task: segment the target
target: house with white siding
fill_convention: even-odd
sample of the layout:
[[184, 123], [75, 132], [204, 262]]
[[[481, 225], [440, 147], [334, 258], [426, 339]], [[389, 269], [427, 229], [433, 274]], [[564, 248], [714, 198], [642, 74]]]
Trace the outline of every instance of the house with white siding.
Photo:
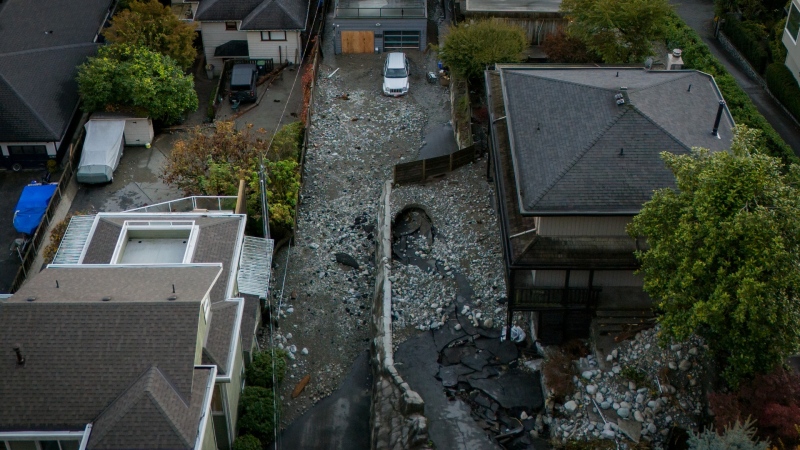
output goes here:
[[642, 68], [529, 65], [497, 65], [496, 70], [486, 72], [487, 102], [490, 116], [491, 170], [496, 188], [498, 215], [505, 263], [509, 324], [515, 311], [531, 311], [534, 338], [546, 344], [555, 344], [575, 338], [587, 338], [593, 322], [597, 331], [618, 332], [648, 322], [652, 317], [652, 301], [642, 289], [643, 279], [634, 273], [638, 267], [634, 251], [646, 248], [646, 241], [628, 236], [626, 227], [656, 189], [676, 187], [674, 177], [659, 156], [662, 151], [686, 155], [693, 146], [720, 152], [729, 149], [735, 124], [712, 76], [692, 70], [651, 71]]
[[782, 41], [787, 50], [785, 65], [789, 68], [796, 80], [800, 83], [800, 45], [797, 44], [800, 37], [800, 0], [792, 0], [789, 5], [789, 13], [783, 35]]
[[[213, 65], [213, 72], [215, 76], [221, 73], [225, 60], [232, 59], [248, 59], [256, 61], [265, 61], [267, 66], [278, 64], [300, 64], [304, 55], [305, 32], [309, 18], [309, 0], [201, 0], [197, 2], [191, 2], [192, 13], [186, 15], [199, 24], [198, 29], [202, 37], [203, 49], [207, 65]], [[175, 4], [181, 3], [173, 0]]]

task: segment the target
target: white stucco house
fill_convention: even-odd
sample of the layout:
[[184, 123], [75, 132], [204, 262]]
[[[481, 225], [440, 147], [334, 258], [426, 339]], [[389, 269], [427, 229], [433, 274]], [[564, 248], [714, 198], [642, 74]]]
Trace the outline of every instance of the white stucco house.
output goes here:
[[182, 5], [185, 9], [181, 18], [197, 23], [197, 28], [201, 35], [206, 63], [213, 65], [214, 76], [220, 75], [225, 60], [232, 59], [271, 60], [273, 64], [289, 63], [298, 64], [302, 61], [305, 39], [305, 32], [309, 17], [309, 0], [201, 0], [193, 2], [184, 2], [173, 0], [173, 9]]
[[790, 69], [798, 83], [800, 83], [800, 47], [798, 44], [798, 32], [800, 32], [800, 0], [793, 0], [789, 6], [789, 14], [783, 36], [782, 41], [787, 50], [787, 56], [784, 64]]

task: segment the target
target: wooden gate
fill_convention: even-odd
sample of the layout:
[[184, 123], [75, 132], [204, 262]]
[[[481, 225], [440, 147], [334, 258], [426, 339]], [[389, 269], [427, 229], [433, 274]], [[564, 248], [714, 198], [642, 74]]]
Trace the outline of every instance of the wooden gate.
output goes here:
[[372, 53], [374, 50], [374, 31], [341, 31], [342, 53]]

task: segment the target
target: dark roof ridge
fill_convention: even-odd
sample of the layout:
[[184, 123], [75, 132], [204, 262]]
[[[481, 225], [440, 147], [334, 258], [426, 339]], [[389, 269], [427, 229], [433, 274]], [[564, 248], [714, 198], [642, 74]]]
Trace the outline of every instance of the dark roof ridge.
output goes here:
[[30, 104], [14, 87], [0, 72], [0, 82], [6, 85], [11, 92], [17, 97], [20, 102], [26, 106], [28, 110], [44, 128], [54, 136], [58, 136], [61, 134], [54, 131], [49, 125], [40, 115], [36, 108], [33, 108]]
[[544, 189], [540, 193], [533, 202], [532, 204], [538, 203], [569, 171], [573, 167], [579, 162], [606, 132], [631, 110], [630, 105], [617, 114], [586, 146], [583, 150], [573, 157], [569, 164], [567, 164], [553, 181]]
[[4, 53], [0, 53], [0, 57], [10, 57], [41, 52], [45, 52], [57, 50], [61, 50], [84, 47], [93, 46], [99, 47], [99, 44], [92, 42], [87, 43], [81, 43], [67, 44], [58, 46], [50, 47], [36, 48], [25, 50]]
[[[612, 92], [614, 93], [619, 92], [619, 88], [605, 88], [597, 86], [570, 81], [535, 75], [532, 76], [541, 80], [582, 87], [583, 88], [590, 88], [606, 92]], [[511, 69], [509, 73], [518, 72], [528, 73], [525, 69]], [[537, 70], [530, 70], [529, 74], [530, 73], [534, 73]], [[501, 69], [505, 71], [510, 69], [508, 69]]]
[[[691, 71], [686, 71], [683, 76], [677, 76], [673, 78], [668, 78], [659, 82], [641, 88], [629, 89], [629, 92], [642, 92], [655, 87], [661, 86], [665, 84], [674, 82], [691, 76], [699, 72], [693, 70]], [[647, 72], [653, 72], [652, 70]], [[672, 70], [668, 72], [673, 72]]]
[[[153, 394], [152, 390], [148, 389], [145, 392], [152, 402], [161, 413], [161, 414], [166, 420], [166, 421], [173, 430], [183, 441], [189, 448], [193, 447], [193, 444], [175, 424], [170, 415], [164, 408], [158, 398]], [[178, 396], [184, 404], [187, 409], [191, 406], [189, 404], [184, 402], [183, 398], [178, 393]]]
[[652, 124], [681, 146], [687, 149], [687, 150], [691, 150], [691, 147], [688, 146], [675, 136], [671, 133], [634, 105], [632, 103], [632, 109], [637, 113], [643, 117]]

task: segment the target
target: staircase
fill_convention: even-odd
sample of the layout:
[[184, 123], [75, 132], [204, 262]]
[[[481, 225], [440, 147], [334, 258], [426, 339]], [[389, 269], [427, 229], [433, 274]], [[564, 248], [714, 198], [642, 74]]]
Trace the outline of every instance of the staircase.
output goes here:
[[635, 309], [615, 310], [605, 309], [596, 311], [595, 328], [598, 334], [602, 336], [617, 335], [623, 333], [634, 333], [640, 330], [649, 328], [655, 325], [655, 317], [652, 311], [648, 309]]

